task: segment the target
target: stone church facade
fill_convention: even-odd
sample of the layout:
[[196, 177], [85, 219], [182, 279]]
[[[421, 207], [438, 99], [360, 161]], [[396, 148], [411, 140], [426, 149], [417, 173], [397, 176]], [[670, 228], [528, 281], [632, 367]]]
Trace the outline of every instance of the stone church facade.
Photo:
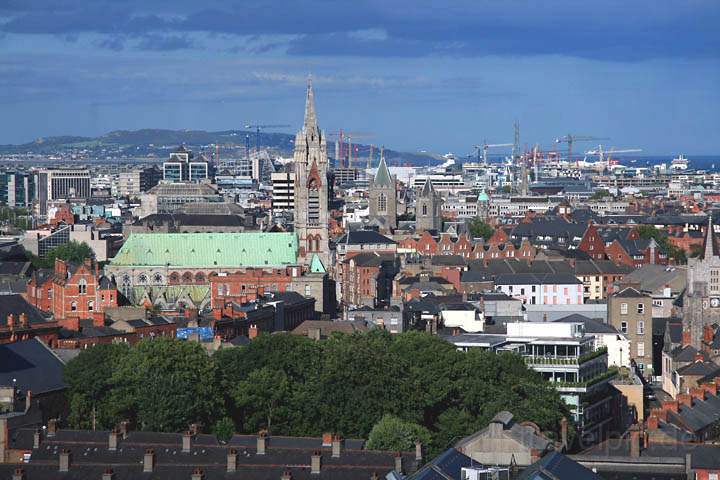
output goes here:
[[298, 253], [300, 263], [310, 265], [316, 256], [326, 268], [330, 265], [329, 233], [328, 224], [328, 159], [326, 138], [318, 126], [314, 103], [314, 95], [311, 80], [308, 80], [305, 113], [303, 128], [296, 134], [294, 155], [295, 173], [294, 202], [294, 226], [298, 239]]
[[716, 323], [720, 325], [720, 241], [715, 231], [711, 217], [709, 215], [707, 231], [701, 255], [688, 261], [687, 288], [683, 301], [683, 329], [690, 332], [691, 345], [700, 350], [704, 326]]

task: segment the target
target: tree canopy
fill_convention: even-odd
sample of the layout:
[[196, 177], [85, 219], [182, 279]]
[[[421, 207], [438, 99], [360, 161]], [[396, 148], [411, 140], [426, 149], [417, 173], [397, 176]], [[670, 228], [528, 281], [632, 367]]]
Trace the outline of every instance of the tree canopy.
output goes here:
[[499, 410], [510, 410], [518, 421], [530, 420], [549, 432], [558, 432], [560, 419], [571, 415], [556, 390], [516, 354], [477, 351], [459, 352], [447, 341], [423, 332], [408, 332], [396, 335], [378, 330], [350, 335], [336, 334], [321, 342], [287, 333], [259, 336], [247, 346], [222, 350], [209, 357], [197, 343], [166, 339], [147, 339], [132, 347], [100, 346], [85, 350], [67, 365], [66, 372], [72, 401], [71, 424], [85, 428], [93, 405], [98, 406], [98, 428], [109, 428], [126, 418], [137, 428], [158, 431], [180, 431], [197, 422], [228, 439], [230, 430], [252, 434], [266, 428], [271, 434], [316, 436], [328, 431], [348, 437], [370, 438], [373, 448], [406, 447], [417, 438], [427, 445], [428, 454], [438, 453], [462, 437], [484, 427]]
[[658, 229], [652, 225], [641, 225], [635, 228], [642, 238], [653, 238], [669, 256], [667, 257], [674, 259], [676, 264], [683, 264], [687, 263], [687, 257], [686, 252], [682, 249], [677, 247], [669, 241], [667, 232]]
[[44, 257], [33, 257], [32, 262], [35, 267], [42, 268], [53, 268], [56, 258], [75, 263], [80, 264], [86, 259], [95, 257], [94, 253], [88, 244], [84, 242], [71, 241], [65, 244], [60, 245], [49, 250]]
[[484, 222], [480, 217], [472, 218], [468, 223], [468, 229], [473, 238], [477, 238], [481, 237], [487, 240], [492, 236], [495, 230], [492, 226]]

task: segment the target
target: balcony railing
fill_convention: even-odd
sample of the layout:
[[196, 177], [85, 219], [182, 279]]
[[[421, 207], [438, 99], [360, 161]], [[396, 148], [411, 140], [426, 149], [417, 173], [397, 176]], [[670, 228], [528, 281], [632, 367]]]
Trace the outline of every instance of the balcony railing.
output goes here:
[[607, 347], [602, 347], [594, 351], [578, 356], [569, 357], [539, 356], [524, 356], [525, 362], [531, 365], [579, 365], [599, 357], [607, 354]]
[[554, 385], [558, 387], [581, 388], [586, 388], [612, 378], [617, 375], [618, 371], [617, 367], [610, 367], [607, 371], [593, 377], [589, 379], [579, 382], [565, 382], [561, 381], [553, 382]]

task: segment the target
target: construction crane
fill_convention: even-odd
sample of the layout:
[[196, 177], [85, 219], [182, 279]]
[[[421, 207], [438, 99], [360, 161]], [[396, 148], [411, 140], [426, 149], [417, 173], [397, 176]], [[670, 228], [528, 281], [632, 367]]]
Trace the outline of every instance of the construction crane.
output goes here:
[[513, 147], [514, 145], [513, 143], [499, 144], [489, 144], [486, 142], [481, 145], [474, 145], [473, 147], [476, 149], [478, 162], [479, 164], [480, 156], [480, 150], [482, 150], [482, 155], [483, 163], [487, 165], [487, 153], [490, 148]]
[[[369, 146], [369, 152], [366, 169], [368, 170], [372, 168], [373, 152], [374, 147], [371, 143]], [[382, 147], [381, 148], [381, 158], [382, 158], [384, 150], [384, 146]]]
[[291, 125], [277, 124], [268, 124], [264, 125], [258, 124], [249, 124], [244, 126], [247, 129], [251, 129], [255, 130], [256, 137], [255, 140], [255, 149], [256, 153], [259, 152], [259, 139], [261, 130], [267, 129], [284, 128], [289, 128]]
[[603, 145], [598, 145], [598, 148], [594, 150], [589, 150], [585, 152], [585, 156], [592, 155], [597, 155], [599, 162], [604, 162], [606, 154], [607, 156], [607, 160], [608, 166], [612, 162], [611, 155], [619, 153], [637, 153], [642, 152], [642, 149], [635, 148], [625, 149], [615, 149], [615, 147], [611, 147], [610, 150], [603, 150]]
[[353, 139], [369, 138], [373, 138], [374, 134], [363, 132], [349, 132], [341, 129], [337, 132], [332, 132], [325, 134], [329, 138], [336, 138], [336, 161], [338, 162], [338, 166], [342, 167], [342, 164], [344, 156], [344, 141], [347, 141], [348, 161], [347, 167], [352, 169], [352, 153]]
[[555, 142], [556, 144], [563, 143], [567, 143], [568, 147], [568, 161], [572, 161], [572, 147], [574, 142], [583, 141], [608, 140], [604, 137], [596, 137], [592, 136], [568, 134], [562, 137], [556, 138]]

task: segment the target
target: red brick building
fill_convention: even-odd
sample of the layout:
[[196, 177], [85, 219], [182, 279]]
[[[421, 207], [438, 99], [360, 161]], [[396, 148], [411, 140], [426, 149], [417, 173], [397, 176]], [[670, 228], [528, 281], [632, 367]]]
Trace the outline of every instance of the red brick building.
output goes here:
[[605, 245], [605, 241], [598, 231], [596, 226], [591, 223], [586, 230], [578, 246], [578, 249], [586, 253], [594, 260], [603, 260], [606, 258]]
[[209, 276], [211, 295], [211, 308], [223, 308], [227, 302], [235, 302], [242, 304], [255, 299], [265, 291], [286, 292], [292, 282], [299, 274], [299, 270], [296, 266], [287, 268], [263, 269], [248, 268], [245, 272], [237, 272], [233, 274]]
[[98, 265], [88, 258], [79, 266], [56, 258], [54, 271], [50, 274], [45, 273], [34, 275], [28, 284], [26, 294], [28, 302], [44, 311], [50, 312], [61, 327], [77, 330], [81, 319], [93, 319], [93, 324], [104, 325], [104, 316], [103, 312], [106, 307], [116, 307], [118, 303], [116, 286], [109, 278], [100, 274]]
[[2, 295], [0, 303], [0, 344], [12, 343], [37, 337], [46, 344], [50, 346], [55, 346], [58, 337], [59, 327], [56, 321], [43, 315], [40, 311], [31, 305], [20, 294]]

